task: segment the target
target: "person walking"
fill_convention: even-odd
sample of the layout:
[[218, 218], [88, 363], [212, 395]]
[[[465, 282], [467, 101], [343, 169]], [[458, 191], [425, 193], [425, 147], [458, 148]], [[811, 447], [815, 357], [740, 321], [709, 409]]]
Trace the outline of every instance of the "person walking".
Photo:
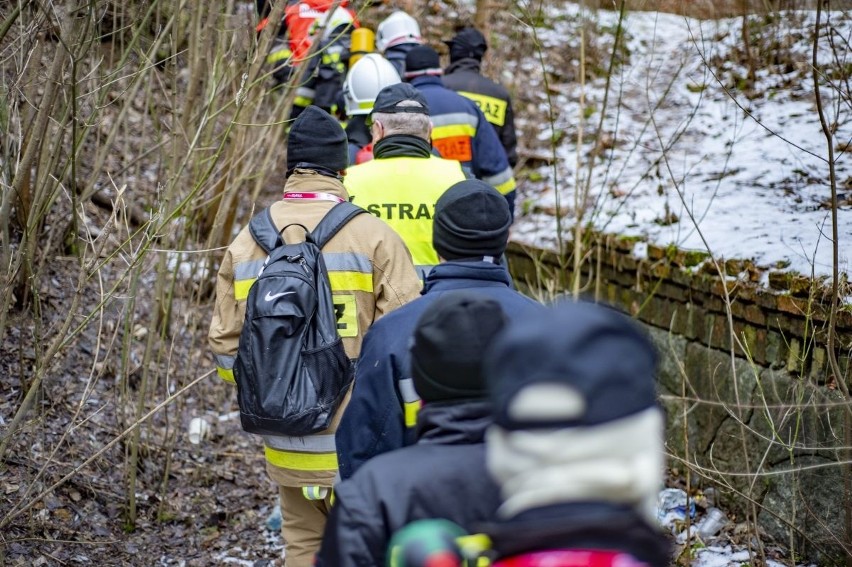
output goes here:
[[425, 403], [418, 416], [417, 444], [374, 458], [350, 479], [335, 486], [335, 501], [316, 563], [318, 567], [376, 566], [385, 565], [385, 557], [391, 534], [411, 522], [427, 518], [444, 518], [466, 529], [493, 516], [500, 502], [498, 489], [486, 472], [484, 434], [492, 418], [482, 373], [483, 353], [492, 339], [506, 324], [507, 320], [498, 301], [471, 290], [449, 292], [439, 297], [417, 321], [411, 348], [411, 370], [414, 387]]
[[611, 307], [585, 302], [567, 302], [542, 314], [520, 320], [495, 340], [486, 354], [485, 370], [495, 422], [486, 437], [488, 469], [500, 485], [503, 500], [494, 522], [483, 530], [490, 537], [498, 558], [495, 567], [562, 565], [628, 565], [639, 567], [665, 567], [671, 563], [671, 547], [656, 523], [655, 506], [664, 475], [664, 420], [655, 391], [657, 354], [646, 332], [634, 321]]
[[375, 324], [365, 338], [350, 403], [342, 418], [336, 437], [341, 479], [349, 478], [372, 457], [413, 443], [420, 399], [412, 385], [408, 350], [416, 320], [444, 294], [457, 290], [476, 291], [496, 301], [510, 319], [544, 310], [540, 304], [514, 290], [507, 268], [499, 263], [507, 245], [511, 220], [508, 203], [494, 188], [479, 180], [465, 180], [452, 186], [437, 201], [432, 229], [434, 249], [443, 261], [433, 268], [426, 279], [422, 297], [406, 305]]
[[[308, 106], [313, 104], [331, 113], [337, 105], [350, 56], [351, 32], [361, 26], [348, 1], [344, 0], [332, 11], [335, 2], [331, 0], [288, 0], [277, 35], [266, 58], [266, 63], [274, 68], [272, 74], [278, 85], [284, 85], [295, 75], [297, 67], [301, 65], [307, 66], [300, 84], [295, 86], [296, 92], [289, 119], [294, 119]], [[258, 2], [258, 13], [265, 16], [255, 28], [259, 32], [269, 25], [269, 9], [266, 2]], [[313, 42], [320, 42], [313, 57], [309, 57]], [[323, 34], [317, 33], [322, 28]]]
[[[338, 328], [347, 356], [353, 360], [358, 357], [364, 335], [373, 322], [416, 297], [421, 285], [403, 242], [391, 228], [372, 215], [362, 214], [353, 218], [332, 237], [322, 251], [330, 283]], [[283, 515], [282, 534], [286, 541], [287, 567], [309, 567], [318, 548], [330, 505], [329, 493], [338, 470], [334, 434], [346, 403], [345, 398], [329, 428], [317, 434], [301, 437], [265, 436], [264, 441], [268, 475], [278, 486]], [[339, 174], [348, 166], [347, 140], [341, 125], [327, 113], [310, 105], [294, 122], [289, 135], [287, 154], [287, 178], [282, 199], [268, 209], [270, 217], [287, 242], [303, 240], [305, 229], [312, 230], [335, 204], [349, 198]], [[266, 254], [245, 226], [228, 248], [218, 271], [214, 311], [207, 340], [215, 355], [219, 376], [231, 383], [250, 289], [264, 265]]]
[[345, 108], [348, 119], [345, 129], [349, 143], [349, 164], [353, 165], [373, 159], [371, 127], [367, 125], [367, 119], [372, 110], [379, 92], [385, 87], [402, 82], [394, 66], [387, 59], [376, 53], [370, 53], [365, 55], [351, 67], [344, 82], [343, 95], [345, 102]]
[[344, 182], [353, 202], [387, 222], [402, 238], [410, 250], [415, 265], [422, 279], [439, 262], [432, 245], [432, 221], [435, 202], [453, 184], [466, 178], [458, 161], [439, 158], [431, 153], [429, 107], [421, 94], [409, 84], [400, 83], [386, 87], [379, 92], [370, 115], [374, 159], [365, 163], [353, 166], [347, 170]]
[[377, 27], [375, 44], [377, 50], [393, 64], [401, 77], [405, 71], [405, 59], [408, 52], [415, 47], [423, 43], [419, 23], [405, 11], [397, 10], [381, 22]]
[[513, 216], [516, 182], [505, 152], [494, 130], [488, 123], [482, 112], [474, 102], [445, 87], [441, 80], [442, 71], [438, 53], [430, 46], [420, 45], [409, 51], [406, 57], [406, 68], [404, 79], [422, 93], [429, 107], [432, 124], [432, 144], [444, 158], [457, 160], [476, 177], [495, 187], [508, 200]]
[[444, 86], [475, 102], [494, 129], [505, 151], [509, 164], [513, 169], [517, 164], [517, 138], [511, 97], [505, 87], [481, 74], [482, 59], [488, 48], [486, 40], [482, 33], [474, 27], [461, 29], [451, 40], [445, 41], [449, 49], [450, 64], [444, 71], [442, 78]]

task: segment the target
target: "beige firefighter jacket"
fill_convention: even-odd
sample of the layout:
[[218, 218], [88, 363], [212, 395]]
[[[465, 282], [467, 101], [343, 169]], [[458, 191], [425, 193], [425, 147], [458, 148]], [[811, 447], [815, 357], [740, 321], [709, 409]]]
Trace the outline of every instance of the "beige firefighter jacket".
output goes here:
[[[364, 335], [371, 324], [383, 315], [419, 296], [421, 284], [405, 244], [387, 224], [370, 214], [361, 214], [352, 219], [324, 246], [323, 255], [329, 276], [341, 334], [347, 354], [354, 360], [358, 357]], [[227, 249], [218, 273], [214, 312], [207, 340], [215, 355], [219, 374], [223, 379], [233, 382], [233, 367], [245, 314], [245, 304], [249, 290], [266, 258], [264, 251], [255, 243], [246, 226]], [[328, 430], [306, 437], [264, 437], [268, 473], [279, 485], [292, 487], [317, 486], [330, 487], [338, 469], [334, 434], [348, 399], [348, 394]], [[291, 223], [299, 223], [311, 230], [335, 203], [330, 200], [281, 200], [271, 206], [272, 217], [279, 229]], [[297, 170], [287, 181], [284, 191], [307, 193], [326, 193], [349, 199], [341, 181], [306, 170]], [[289, 227], [283, 235], [287, 241], [298, 242], [304, 238], [304, 231], [298, 227]]]

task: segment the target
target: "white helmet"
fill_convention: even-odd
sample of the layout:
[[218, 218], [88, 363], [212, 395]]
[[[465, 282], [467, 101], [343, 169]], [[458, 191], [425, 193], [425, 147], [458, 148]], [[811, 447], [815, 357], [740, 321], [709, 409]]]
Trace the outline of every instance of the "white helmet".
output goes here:
[[317, 28], [325, 23], [325, 27], [323, 33], [322, 40], [327, 41], [336, 28], [343, 25], [353, 24], [354, 20], [351, 12], [339, 6], [334, 12], [326, 12], [321, 18], [317, 18], [314, 24]]
[[365, 55], [352, 66], [346, 77], [343, 90], [347, 115], [351, 116], [369, 114], [372, 110], [377, 95], [384, 87], [401, 82], [400, 76], [393, 65], [386, 59], [377, 53], [370, 53]]
[[422, 43], [421, 33], [419, 25], [415, 19], [405, 12], [401, 11], [395, 11], [378, 25], [376, 35], [375, 45], [377, 50], [382, 53], [392, 46], [404, 43]]

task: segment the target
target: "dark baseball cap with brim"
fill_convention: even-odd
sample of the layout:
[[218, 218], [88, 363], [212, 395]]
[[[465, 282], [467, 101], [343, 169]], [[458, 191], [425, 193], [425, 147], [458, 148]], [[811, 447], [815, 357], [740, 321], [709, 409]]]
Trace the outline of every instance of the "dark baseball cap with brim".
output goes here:
[[[409, 113], [429, 115], [429, 108], [425, 98], [415, 87], [408, 83], [397, 83], [383, 88], [378, 94], [371, 113], [368, 117], [367, 124], [372, 125], [372, 113]], [[408, 106], [399, 104], [406, 101], [413, 101], [420, 104], [416, 106], [414, 105]]]

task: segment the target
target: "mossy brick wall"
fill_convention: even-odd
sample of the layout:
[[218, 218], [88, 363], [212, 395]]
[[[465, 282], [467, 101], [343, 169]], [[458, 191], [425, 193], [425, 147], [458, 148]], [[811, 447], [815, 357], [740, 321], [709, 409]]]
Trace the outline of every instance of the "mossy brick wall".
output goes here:
[[[829, 292], [824, 279], [815, 280], [785, 271], [763, 271], [747, 261], [733, 260], [714, 262], [701, 253], [648, 245], [645, 257], [634, 256], [635, 240], [598, 235], [583, 264], [583, 293], [614, 304], [646, 324], [661, 354], [659, 388], [668, 419], [667, 444], [672, 468], [690, 471], [695, 482], [721, 490], [734, 517], [741, 520], [757, 511], [759, 524], [766, 534], [823, 562], [842, 554], [844, 499], [844, 438], [848, 407], [828, 366], [826, 346]], [[564, 255], [511, 242], [507, 255], [517, 287], [535, 296], [550, 296], [571, 289], [571, 250]], [[848, 384], [852, 330], [852, 313], [844, 309], [837, 316], [839, 366]]]
[[[647, 324], [710, 347], [727, 351], [731, 346], [731, 326], [738, 340], [734, 345], [737, 355], [751, 359], [755, 364], [805, 374], [820, 383], [832, 382], [833, 378], [828, 371], [825, 346], [828, 317], [828, 288], [824, 279], [815, 281], [797, 274], [781, 271], [764, 274], [748, 261], [731, 260], [720, 262], [719, 267], [726, 272], [723, 280], [715, 266], [701, 253], [648, 245], [647, 258], [637, 258], [632, 253], [635, 242], [628, 239], [606, 238], [593, 249], [583, 267], [584, 295], [594, 295], [596, 291], [600, 299], [617, 305]], [[536, 288], [567, 290], [572, 277], [568, 255], [561, 261], [556, 253], [511, 243], [508, 253], [512, 272], [520, 284]], [[839, 340], [838, 359], [844, 373], [849, 366], [852, 343], [852, 311], [842, 308], [838, 313], [837, 327]], [[732, 326], [728, 320], [725, 289], [731, 305]], [[757, 282], [766, 276], [769, 282], [768, 288]]]

